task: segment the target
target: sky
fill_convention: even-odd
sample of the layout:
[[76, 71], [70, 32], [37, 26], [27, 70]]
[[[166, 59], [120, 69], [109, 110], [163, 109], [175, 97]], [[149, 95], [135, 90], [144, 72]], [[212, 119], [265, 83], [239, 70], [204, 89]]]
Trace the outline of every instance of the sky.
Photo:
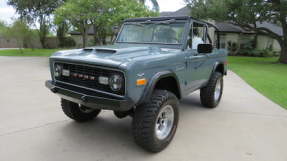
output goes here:
[[[7, 22], [5, 23], [10, 23], [14, 20], [13, 19], [17, 18], [17, 15], [14, 8], [10, 6], [7, 5], [7, 0], [0, 0], [0, 20]], [[185, 6], [184, 0], [158, 0], [158, 2], [160, 6], [160, 10], [161, 12], [166, 11], [175, 11]], [[149, 1], [147, 4], [150, 5]]]

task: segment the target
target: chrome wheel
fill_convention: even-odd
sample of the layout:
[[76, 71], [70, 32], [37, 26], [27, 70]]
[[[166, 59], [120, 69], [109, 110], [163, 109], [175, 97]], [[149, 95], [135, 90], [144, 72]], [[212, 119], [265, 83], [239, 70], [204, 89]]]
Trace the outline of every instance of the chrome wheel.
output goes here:
[[84, 113], [90, 113], [94, 111], [94, 109], [89, 108], [85, 106], [79, 104], [79, 110]]
[[158, 115], [156, 120], [155, 131], [156, 137], [160, 140], [162, 140], [166, 138], [170, 133], [172, 129], [174, 121], [174, 111], [172, 106], [170, 105], [165, 105], [160, 111]]
[[222, 78], [221, 78], [217, 80], [214, 93], [214, 100], [217, 101], [219, 100], [221, 95], [222, 89]]

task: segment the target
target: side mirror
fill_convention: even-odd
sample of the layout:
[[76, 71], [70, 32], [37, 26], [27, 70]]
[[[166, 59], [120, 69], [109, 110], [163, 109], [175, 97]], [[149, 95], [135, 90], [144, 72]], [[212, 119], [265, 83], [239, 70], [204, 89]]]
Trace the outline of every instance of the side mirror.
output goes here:
[[199, 44], [197, 48], [198, 53], [207, 54], [208, 53], [212, 53], [213, 49], [213, 48], [212, 44]]

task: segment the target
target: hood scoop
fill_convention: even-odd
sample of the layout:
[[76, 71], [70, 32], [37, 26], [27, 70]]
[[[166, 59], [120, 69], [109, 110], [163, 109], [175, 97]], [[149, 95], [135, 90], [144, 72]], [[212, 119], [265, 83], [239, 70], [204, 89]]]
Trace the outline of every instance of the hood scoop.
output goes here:
[[99, 48], [94, 50], [98, 53], [101, 53], [114, 54], [118, 51], [117, 50], [109, 49]]

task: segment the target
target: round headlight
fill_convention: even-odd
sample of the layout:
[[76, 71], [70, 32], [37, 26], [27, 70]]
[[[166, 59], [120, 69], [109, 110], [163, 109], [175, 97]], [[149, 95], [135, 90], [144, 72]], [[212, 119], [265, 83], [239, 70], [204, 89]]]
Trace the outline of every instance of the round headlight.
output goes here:
[[121, 76], [119, 75], [113, 75], [109, 78], [109, 82], [110, 88], [114, 91], [118, 91], [122, 88], [122, 84], [123, 80]]
[[62, 66], [57, 64], [56, 66], [55, 64], [54, 75], [56, 77], [57, 77], [61, 76], [62, 70]]

